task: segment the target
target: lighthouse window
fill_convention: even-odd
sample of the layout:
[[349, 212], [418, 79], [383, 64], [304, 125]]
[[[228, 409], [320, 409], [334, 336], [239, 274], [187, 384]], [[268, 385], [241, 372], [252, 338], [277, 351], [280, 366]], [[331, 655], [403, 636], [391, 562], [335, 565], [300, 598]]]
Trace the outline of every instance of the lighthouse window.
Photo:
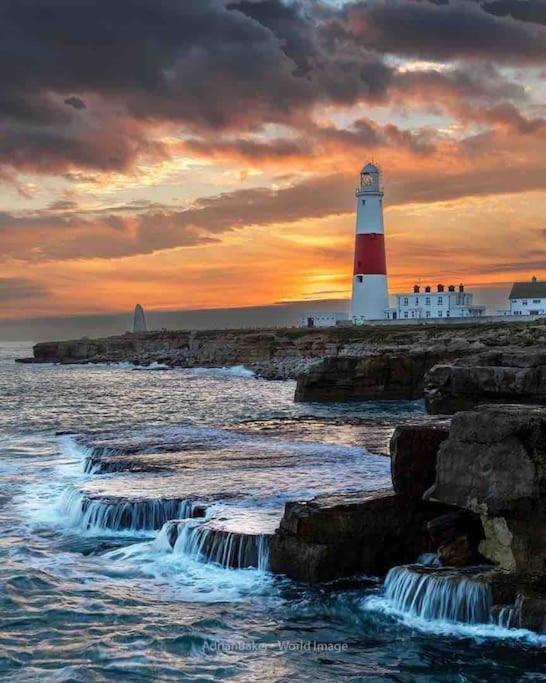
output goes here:
[[364, 205], [366, 204], [366, 200], [364, 198], [362, 201], [363, 206]]
[[362, 281], [363, 283], [363, 276], [361, 275], [357, 275], [357, 281], [361, 283]]

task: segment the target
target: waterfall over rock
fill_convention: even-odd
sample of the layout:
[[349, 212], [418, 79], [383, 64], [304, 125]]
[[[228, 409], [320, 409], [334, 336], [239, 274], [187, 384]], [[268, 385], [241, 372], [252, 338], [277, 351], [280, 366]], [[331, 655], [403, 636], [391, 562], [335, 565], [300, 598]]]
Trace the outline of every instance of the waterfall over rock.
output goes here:
[[69, 490], [63, 496], [61, 502], [61, 510], [74, 526], [79, 526], [88, 530], [131, 531], [131, 532], [159, 530], [169, 520], [190, 517], [192, 513], [193, 502], [180, 498], [166, 499], [157, 499], [95, 498], [87, 497], [77, 490]]
[[485, 582], [473, 579], [472, 574], [462, 571], [431, 569], [416, 565], [393, 567], [387, 575], [385, 582], [385, 598], [397, 610], [408, 615], [428, 620], [458, 622], [469, 624], [489, 623], [492, 598], [490, 585]]
[[217, 564], [223, 567], [236, 569], [257, 568], [264, 571], [269, 569], [269, 545], [273, 530], [265, 524], [263, 530], [259, 531], [250, 522], [236, 518], [229, 520], [212, 519], [201, 521], [188, 519], [172, 520], [165, 524], [158, 535], [155, 544], [158, 550], [171, 550], [176, 554], [184, 555], [197, 561]]

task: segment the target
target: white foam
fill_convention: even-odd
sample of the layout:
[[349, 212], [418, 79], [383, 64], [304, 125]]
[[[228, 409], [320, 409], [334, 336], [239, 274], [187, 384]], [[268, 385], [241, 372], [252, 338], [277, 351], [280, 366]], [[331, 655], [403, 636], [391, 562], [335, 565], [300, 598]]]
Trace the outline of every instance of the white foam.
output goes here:
[[207, 375], [227, 377], [235, 377], [249, 379], [255, 377], [255, 373], [251, 370], [242, 365], [236, 365], [238, 366], [215, 367], [199, 367], [191, 369], [191, 373], [195, 375]]
[[453, 636], [463, 638], [472, 637], [478, 639], [491, 638], [521, 640], [537, 646], [546, 647], [546, 636], [540, 635], [524, 629], [508, 629], [492, 623], [476, 624], [465, 624], [457, 622], [442, 620], [432, 620], [406, 613], [393, 605], [390, 601], [383, 596], [369, 596], [363, 599], [361, 606], [363, 610], [382, 613], [395, 618], [406, 626], [423, 632], [446, 636]]

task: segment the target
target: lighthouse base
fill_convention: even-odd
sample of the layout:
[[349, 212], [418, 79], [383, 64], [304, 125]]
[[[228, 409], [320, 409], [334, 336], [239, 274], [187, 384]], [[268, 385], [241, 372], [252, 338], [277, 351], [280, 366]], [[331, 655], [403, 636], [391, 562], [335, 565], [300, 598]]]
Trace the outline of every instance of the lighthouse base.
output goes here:
[[368, 275], [354, 275], [353, 280], [352, 303], [351, 313], [354, 324], [362, 324], [368, 321], [385, 319], [385, 312], [389, 305], [387, 282], [386, 276], [382, 274], [372, 274]]

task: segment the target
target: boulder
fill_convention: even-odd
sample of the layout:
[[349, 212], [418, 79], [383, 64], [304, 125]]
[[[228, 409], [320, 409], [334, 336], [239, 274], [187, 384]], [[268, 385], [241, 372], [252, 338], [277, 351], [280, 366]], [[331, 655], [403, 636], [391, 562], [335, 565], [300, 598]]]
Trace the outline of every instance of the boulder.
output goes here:
[[416, 502], [388, 489], [376, 492], [347, 493], [331, 496], [320, 496], [308, 502], [287, 503], [282, 521], [271, 541], [270, 550], [270, 565], [273, 572], [285, 574], [295, 579], [311, 582], [326, 581], [359, 573], [374, 575], [383, 575], [394, 565], [414, 561], [419, 554], [430, 551], [431, 546], [426, 529], [426, 522], [446, 510], [446, 506]]
[[478, 550], [479, 544], [484, 537], [483, 531], [479, 516], [465, 510], [457, 510], [444, 514], [429, 521], [427, 527], [433, 545], [437, 550], [438, 559], [442, 566], [454, 566], [461, 567], [481, 563], [483, 559]]
[[546, 594], [539, 595], [533, 594], [518, 594], [516, 601], [516, 608], [519, 618], [519, 627], [537, 632], [542, 634], [546, 634]]
[[426, 373], [424, 392], [428, 412], [432, 414], [450, 414], [460, 411], [471, 409], [479, 404], [496, 402], [507, 403], [546, 404], [546, 352], [540, 348], [532, 348], [524, 350], [506, 350], [483, 353], [447, 364], [436, 365]]
[[538, 501], [546, 492], [546, 408], [540, 406], [483, 406], [480, 410], [458, 413], [452, 419], [449, 437], [440, 447], [438, 455], [436, 480], [434, 484], [425, 494], [425, 499], [440, 501], [484, 515], [493, 516]]
[[499, 406], [493, 405], [455, 415], [452, 420], [449, 438], [441, 445], [438, 455], [436, 482], [423, 496], [427, 500], [441, 502], [469, 510], [481, 516], [484, 537], [479, 546], [480, 554], [503, 569], [539, 580], [546, 579], [546, 407], [513, 405]]
[[409, 424], [396, 427], [390, 441], [391, 473], [394, 491], [412, 498], [420, 499], [428, 488], [434, 483], [436, 476], [436, 460], [439, 447], [449, 437], [449, 428], [445, 422], [436, 424]]
[[467, 535], [463, 535], [446, 544], [442, 545], [438, 548], [438, 558], [442, 566], [463, 567], [476, 564], [476, 553]]
[[405, 353], [384, 353], [357, 357], [345, 356], [328, 357], [313, 365], [305, 372], [298, 376], [295, 401], [383, 400], [411, 400], [422, 398], [424, 389], [424, 378], [426, 373], [442, 356], [429, 352], [410, 352]]

